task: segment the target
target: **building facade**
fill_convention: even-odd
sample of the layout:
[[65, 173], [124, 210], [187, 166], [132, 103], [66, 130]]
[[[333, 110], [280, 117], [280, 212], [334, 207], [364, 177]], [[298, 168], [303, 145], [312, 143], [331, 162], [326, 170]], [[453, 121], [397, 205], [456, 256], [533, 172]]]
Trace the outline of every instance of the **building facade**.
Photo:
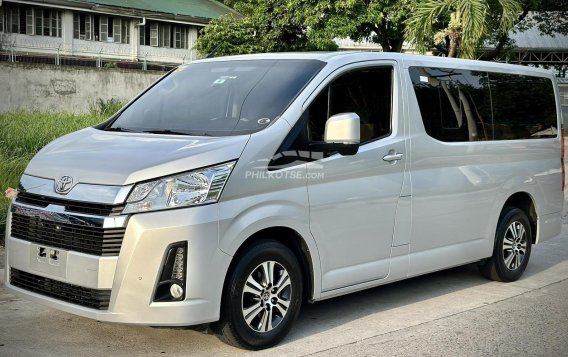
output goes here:
[[0, 49], [11, 53], [26, 54], [69, 56], [129, 61], [142, 61], [178, 64], [194, 60], [198, 54], [193, 48], [201, 29], [212, 19], [227, 14], [239, 15], [228, 7], [214, 0], [169, 0], [165, 1], [138, 0], [134, 1], [122, 0], [68, 0], [10, 1], [0, 0]]

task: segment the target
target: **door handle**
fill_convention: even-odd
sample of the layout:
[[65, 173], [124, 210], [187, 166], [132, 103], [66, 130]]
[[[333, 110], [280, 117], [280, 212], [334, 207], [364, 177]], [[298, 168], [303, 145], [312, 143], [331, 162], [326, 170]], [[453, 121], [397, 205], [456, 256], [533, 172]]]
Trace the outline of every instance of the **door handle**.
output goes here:
[[396, 151], [392, 150], [390, 150], [388, 154], [383, 157], [383, 160], [387, 162], [395, 163], [403, 158], [403, 154], [401, 153], [396, 153]]

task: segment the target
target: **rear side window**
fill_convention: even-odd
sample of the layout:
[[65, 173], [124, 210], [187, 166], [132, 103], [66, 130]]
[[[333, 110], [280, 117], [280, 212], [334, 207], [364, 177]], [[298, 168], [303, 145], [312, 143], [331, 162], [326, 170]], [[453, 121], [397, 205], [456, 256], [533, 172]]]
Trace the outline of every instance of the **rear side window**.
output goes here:
[[546, 78], [495, 73], [489, 73], [493, 104], [493, 113], [495, 140], [529, 139], [538, 138], [549, 138], [557, 136], [557, 121], [556, 106], [552, 81]]
[[411, 67], [409, 71], [417, 99], [426, 132], [435, 139], [447, 142], [526, 139], [556, 137], [556, 109], [552, 82], [545, 78], [454, 69]]
[[429, 135], [439, 140], [449, 142], [491, 140], [491, 101], [488, 83], [487, 74], [483, 72], [470, 71], [464, 70], [413, 67], [409, 70], [426, 130]]

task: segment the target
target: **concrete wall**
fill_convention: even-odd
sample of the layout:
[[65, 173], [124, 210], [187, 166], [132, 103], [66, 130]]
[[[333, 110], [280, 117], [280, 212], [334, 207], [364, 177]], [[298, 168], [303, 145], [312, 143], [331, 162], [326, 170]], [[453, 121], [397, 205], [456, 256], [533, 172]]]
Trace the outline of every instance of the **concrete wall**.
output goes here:
[[25, 64], [0, 62], [0, 112], [8, 112], [20, 110], [37, 111], [52, 111], [82, 113], [89, 111], [89, 104], [99, 99], [107, 100], [113, 98], [126, 101], [131, 99], [164, 74], [149, 71], [80, 67], [74, 67], [34, 64]]

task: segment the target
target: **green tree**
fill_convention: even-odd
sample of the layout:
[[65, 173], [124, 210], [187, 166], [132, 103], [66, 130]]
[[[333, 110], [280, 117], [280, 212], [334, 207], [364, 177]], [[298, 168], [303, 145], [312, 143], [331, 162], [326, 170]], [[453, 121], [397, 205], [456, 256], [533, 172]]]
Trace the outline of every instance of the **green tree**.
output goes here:
[[234, 7], [243, 17], [224, 17], [213, 21], [203, 31], [197, 43], [197, 49], [203, 56], [216, 48], [218, 55], [260, 52], [320, 50], [333, 50], [337, 48], [332, 39], [337, 38], [350, 38], [356, 41], [366, 40], [380, 44], [384, 51], [401, 51], [404, 38], [404, 22], [409, 14], [413, 0], [291, 0], [226, 0], [225, 4]]
[[231, 15], [226, 15], [210, 22], [208, 26], [203, 29], [199, 38], [196, 44], [196, 50], [203, 56], [210, 54], [217, 56], [263, 52], [266, 48], [259, 40], [255, 26], [249, 18], [237, 18]]
[[526, 13], [531, 12], [531, 16], [526, 16], [519, 24], [519, 30], [522, 31], [535, 26], [541, 33], [549, 35], [561, 34], [568, 35], [568, 1], [564, 0], [527, 0], [525, 5]]
[[344, 1], [326, 0], [291, 0], [295, 8], [303, 6], [303, 9], [308, 27], [308, 38], [315, 39], [350, 38], [356, 41], [365, 40], [380, 44], [383, 50], [387, 52], [401, 52], [404, 39], [404, 22], [409, 14], [413, 0], [348, 0]]
[[308, 31], [304, 7], [295, 8], [293, 1], [279, 0], [238, 0], [233, 2], [226, 1], [227, 5], [233, 6], [242, 16], [224, 16], [211, 22], [208, 26], [204, 28], [196, 44], [196, 48], [201, 55], [205, 55], [214, 51], [216, 56], [223, 55], [240, 54], [264, 52], [302, 51], [313, 50], [334, 50], [338, 47], [331, 39], [321, 38], [310, 39], [307, 35]]
[[[551, 35], [560, 34], [568, 35], [568, 3], [564, 0], [522, 0], [522, 11], [518, 17], [513, 31], [522, 32], [530, 28], [535, 28], [539, 30], [541, 34]], [[504, 59], [509, 51], [514, 48], [516, 44], [510, 38], [511, 30], [507, 33], [497, 31], [493, 31], [492, 35], [488, 39], [485, 46], [494, 48], [490, 51], [485, 51], [482, 55], [483, 59], [488, 60]], [[498, 28], [498, 16], [492, 13], [492, 28]]]
[[356, 41], [365, 40], [380, 44], [384, 51], [401, 51], [405, 36], [422, 51], [432, 47], [449, 56], [473, 57], [477, 48], [483, 44], [491, 46], [495, 49], [484, 53], [484, 59], [500, 58], [514, 44], [510, 39], [508, 30], [515, 24], [515, 29], [520, 31], [536, 26], [543, 34], [568, 33], [568, 1], [562, 0], [419, 0], [224, 0], [225, 4], [235, 8], [243, 16], [227, 16], [213, 21], [202, 32], [196, 47], [201, 54], [205, 55], [215, 50], [216, 55], [282, 51], [327, 50], [337, 49], [332, 39], [348, 37]]
[[449, 57], [474, 58], [476, 49], [495, 32], [506, 35], [519, 20], [519, 15], [523, 12], [522, 4], [516, 0], [500, 0], [496, 1], [480, 0], [424, 0], [416, 2], [412, 11], [413, 16], [407, 19], [405, 23], [407, 40], [415, 45], [417, 50], [423, 53], [429, 46], [442, 44], [447, 47], [447, 53]]

